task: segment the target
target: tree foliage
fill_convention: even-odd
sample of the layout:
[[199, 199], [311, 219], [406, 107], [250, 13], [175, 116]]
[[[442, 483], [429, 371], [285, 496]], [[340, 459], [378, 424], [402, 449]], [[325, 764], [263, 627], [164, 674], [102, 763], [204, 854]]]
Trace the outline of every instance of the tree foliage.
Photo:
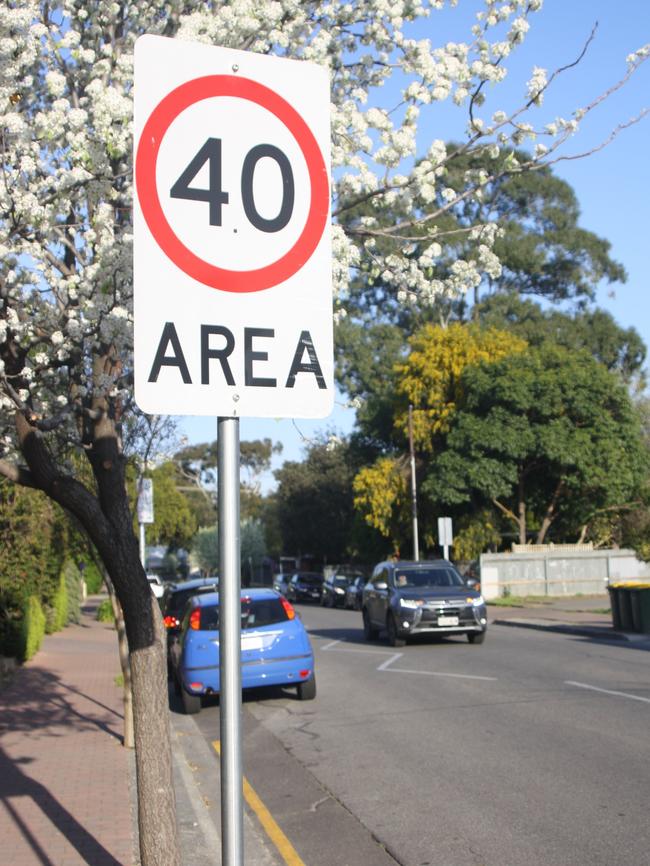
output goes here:
[[526, 343], [508, 332], [492, 329], [484, 329], [455, 323], [446, 328], [427, 325], [409, 339], [410, 352], [405, 362], [397, 367], [397, 403], [394, 422], [405, 438], [408, 431], [408, 417], [407, 404], [413, 404], [412, 421], [414, 443], [421, 451], [432, 451], [435, 435], [447, 432], [458, 402], [462, 397], [462, 373], [468, 367], [484, 361], [492, 361], [509, 355], [521, 353], [526, 347]]
[[[426, 325], [408, 340], [409, 355], [393, 369], [393, 391], [386, 395], [385, 413], [389, 415], [393, 431], [391, 439], [383, 443], [384, 449], [373, 462], [360, 469], [354, 481], [355, 506], [366, 522], [392, 541], [396, 548], [404, 547], [411, 535], [410, 468], [408, 458], [408, 405], [413, 405], [412, 424], [414, 446], [417, 452], [418, 476], [423, 477], [435, 451], [444, 446], [444, 437], [454, 416], [457, 404], [463, 397], [462, 372], [470, 365], [525, 351], [526, 343], [509, 332], [456, 323], [446, 327]], [[420, 523], [424, 545], [429, 546], [435, 543], [435, 496], [430, 496], [428, 501], [420, 499]]]
[[352, 481], [354, 474], [349, 445], [346, 441], [318, 442], [308, 445], [303, 462], [287, 461], [274, 473], [278, 483], [275, 497], [278, 520], [285, 554], [299, 556], [310, 555], [320, 562], [334, 563], [347, 561], [352, 553], [349, 549], [353, 535], [354, 514], [352, 496]]
[[626, 504], [637, 495], [644, 471], [644, 456], [638, 419], [625, 388], [616, 377], [586, 354], [549, 346], [468, 368], [463, 376], [463, 398], [458, 407], [446, 441], [446, 450], [436, 458], [433, 470], [423, 486], [449, 504], [468, 502], [477, 495], [501, 510], [516, 526], [520, 542], [525, 543], [530, 528], [535, 527], [538, 544], [545, 540], [551, 527], [557, 528], [557, 537], [578, 539], [582, 527], [602, 509]]
[[634, 327], [624, 328], [618, 325], [610, 313], [598, 308], [580, 309], [572, 313], [556, 309], [543, 309], [533, 301], [510, 293], [490, 296], [479, 305], [478, 316], [483, 327], [493, 327], [508, 330], [523, 339], [532, 347], [539, 347], [545, 343], [552, 342], [571, 350], [585, 350], [609, 370], [619, 373], [625, 382], [644, 384], [643, 367], [647, 353], [646, 346]]
[[[147, 544], [165, 545], [173, 549], [187, 547], [197, 529], [196, 517], [186, 496], [178, 490], [176, 479], [176, 465], [169, 461], [148, 472], [148, 476], [153, 480], [154, 510], [154, 523], [146, 525], [145, 536]], [[135, 496], [136, 485], [134, 480], [133, 487]]]

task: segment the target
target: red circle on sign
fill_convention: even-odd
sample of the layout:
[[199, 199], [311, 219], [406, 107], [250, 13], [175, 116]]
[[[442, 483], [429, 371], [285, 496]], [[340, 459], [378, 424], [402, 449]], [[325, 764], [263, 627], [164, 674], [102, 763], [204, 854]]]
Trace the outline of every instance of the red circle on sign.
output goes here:
[[[150, 231], [163, 252], [187, 275], [207, 286], [229, 292], [254, 292], [270, 288], [288, 279], [302, 267], [314, 252], [321, 238], [329, 212], [329, 190], [326, 167], [320, 149], [312, 132], [297, 111], [277, 93], [253, 80], [225, 75], [199, 77], [181, 85], [170, 93], [157, 105], [144, 126], [137, 149], [135, 169], [136, 186], [141, 209]], [[157, 161], [162, 140], [171, 124], [182, 111], [204, 99], [223, 96], [234, 97], [251, 101], [275, 115], [288, 129], [298, 144], [305, 160], [311, 185], [311, 202], [305, 226], [296, 242], [286, 254], [268, 266], [246, 271], [239, 271], [221, 268], [203, 260], [189, 249], [175, 234], [163, 212], [156, 183]]]

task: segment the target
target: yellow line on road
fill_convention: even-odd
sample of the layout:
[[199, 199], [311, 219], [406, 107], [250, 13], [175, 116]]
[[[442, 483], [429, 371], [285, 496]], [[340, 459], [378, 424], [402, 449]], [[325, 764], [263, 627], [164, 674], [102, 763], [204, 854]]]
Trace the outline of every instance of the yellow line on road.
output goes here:
[[[267, 835], [282, 857], [287, 866], [306, 866], [265, 805], [244, 776], [243, 781], [243, 794], [247, 804], [255, 814]], [[216, 740], [212, 744], [216, 752], [220, 755], [220, 741]]]

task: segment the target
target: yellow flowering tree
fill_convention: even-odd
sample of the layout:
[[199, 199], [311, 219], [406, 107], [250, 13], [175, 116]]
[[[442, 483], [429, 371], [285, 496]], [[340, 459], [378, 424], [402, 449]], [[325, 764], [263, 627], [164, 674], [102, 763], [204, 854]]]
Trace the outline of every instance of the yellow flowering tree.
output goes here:
[[[429, 460], [447, 432], [460, 396], [462, 374], [467, 367], [525, 351], [528, 343], [511, 333], [493, 328], [481, 329], [479, 325], [455, 323], [447, 327], [427, 325], [414, 334], [408, 342], [410, 351], [404, 362], [395, 366], [396, 382], [392, 414], [396, 441], [404, 446], [400, 451], [383, 455], [356, 475], [354, 482], [354, 505], [368, 525], [390, 540], [396, 552], [411, 538], [410, 482], [410, 469], [408, 457], [408, 405], [413, 405], [413, 435], [418, 475], [424, 474]], [[435, 543], [434, 504], [420, 496], [420, 537], [426, 547]]]
[[446, 433], [460, 396], [461, 376], [466, 367], [486, 361], [495, 361], [509, 355], [525, 351], [528, 343], [511, 333], [494, 328], [482, 329], [476, 325], [454, 323], [446, 327], [426, 325], [409, 340], [410, 352], [405, 362], [396, 368], [398, 378], [397, 395], [400, 400], [400, 407], [395, 416], [395, 427], [406, 436], [408, 432], [408, 404], [413, 405], [413, 435], [415, 448], [425, 453], [433, 452], [435, 435]]

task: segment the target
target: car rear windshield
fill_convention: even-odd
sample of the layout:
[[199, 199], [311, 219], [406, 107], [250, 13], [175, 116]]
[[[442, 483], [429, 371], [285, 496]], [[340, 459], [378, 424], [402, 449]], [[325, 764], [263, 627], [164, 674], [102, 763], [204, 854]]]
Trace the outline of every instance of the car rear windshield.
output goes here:
[[454, 570], [447, 568], [437, 568], [435, 569], [400, 569], [395, 571], [394, 579], [397, 588], [403, 588], [452, 587], [465, 585], [460, 577]]
[[180, 590], [170, 593], [165, 606], [165, 614], [178, 614], [183, 610], [187, 601], [193, 596], [208, 592], [213, 592], [218, 589], [216, 582], [214, 585], [208, 585]]
[[323, 583], [323, 576], [316, 574], [302, 574], [298, 576], [298, 581], [304, 584], [309, 585], [319, 585]]
[[[290, 619], [280, 598], [270, 598], [250, 601], [242, 601], [241, 614], [241, 630], [257, 628], [284, 622]], [[219, 605], [201, 606], [200, 630], [219, 630]]]

